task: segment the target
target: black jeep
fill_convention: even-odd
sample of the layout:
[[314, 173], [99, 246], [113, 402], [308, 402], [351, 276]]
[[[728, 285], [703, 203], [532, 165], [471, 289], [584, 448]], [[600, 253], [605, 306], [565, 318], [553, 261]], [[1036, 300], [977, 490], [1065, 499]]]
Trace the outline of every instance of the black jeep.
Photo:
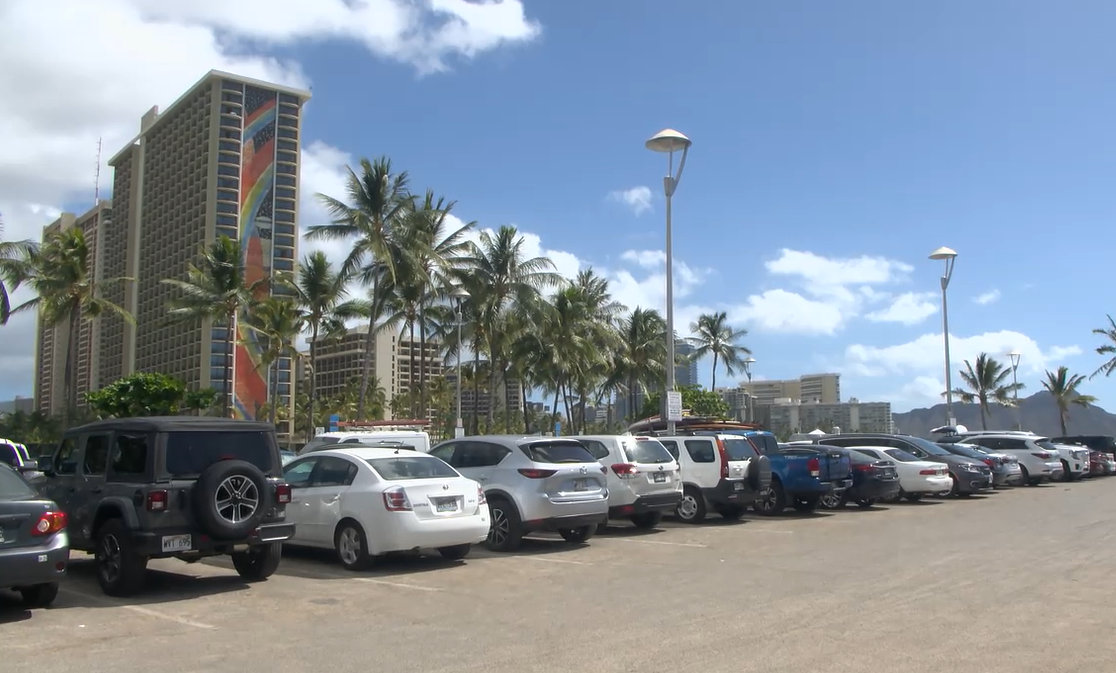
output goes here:
[[238, 573], [249, 582], [266, 579], [279, 567], [282, 541], [294, 535], [294, 525], [285, 522], [285, 507], [291, 497], [290, 486], [283, 480], [280, 453], [271, 424], [203, 417], [151, 417], [102, 420], [68, 430], [53, 455], [39, 459], [43, 476], [34, 480], [42, 494], [56, 501], [68, 516], [71, 548], [95, 554], [100, 585], [106, 594], [123, 597], [142, 588], [148, 559], [174, 557], [191, 563], [208, 556], [229, 554]]

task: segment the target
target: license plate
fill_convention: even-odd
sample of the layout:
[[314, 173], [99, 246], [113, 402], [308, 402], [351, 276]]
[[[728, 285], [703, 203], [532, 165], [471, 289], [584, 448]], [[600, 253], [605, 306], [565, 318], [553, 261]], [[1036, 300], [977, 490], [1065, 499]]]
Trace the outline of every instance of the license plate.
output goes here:
[[589, 490], [589, 484], [588, 480], [582, 479], [578, 479], [573, 481], [574, 487], [574, 491], [585, 491]]
[[6, 541], [5, 540], [4, 534], [2, 529], [0, 529], [0, 544], [2, 544]]
[[666, 483], [666, 473], [653, 473], [653, 483]]
[[436, 512], [452, 512], [457, 511], [457, 504], [456, 500], [449, 500], [447, 501], [443, 501], [436, 504]]
[[739, 482], [738, 482], [734, 484], [733, 489], [735, 491], [740, 491], [744, 490], [744, 484]]
[[163, 536], [161, 544], [163, 552], [173, 552], [190, 550], [192, 547], [192, 535], [183, 535]]

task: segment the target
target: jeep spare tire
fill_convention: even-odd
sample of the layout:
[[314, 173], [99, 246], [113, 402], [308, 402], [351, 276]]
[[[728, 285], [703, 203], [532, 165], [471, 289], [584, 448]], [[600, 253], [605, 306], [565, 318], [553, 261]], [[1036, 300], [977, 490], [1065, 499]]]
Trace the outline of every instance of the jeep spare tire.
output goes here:
[[770, 486], [772, 478], [772, 472], [769, 459], [766, 455], [761, 455], [751, 459], [746, 476], [749, 486], [753, 491], [759, 493], [765, 491]]
[[217, 539], [232, 540], [246, 538], [260, 523], [268, 503], [265, 476], [258, 468], [249, 462], [237, 460], [226, 460], [212, 464], [199, 475], [193, 493], [194, 508], [200, 527]]

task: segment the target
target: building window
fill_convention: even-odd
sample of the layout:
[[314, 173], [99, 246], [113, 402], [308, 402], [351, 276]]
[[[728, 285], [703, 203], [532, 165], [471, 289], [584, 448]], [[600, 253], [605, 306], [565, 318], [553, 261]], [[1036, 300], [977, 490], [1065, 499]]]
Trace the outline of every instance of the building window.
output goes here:
[[230, 176], [238, 178], [240, 172], [238, 166], [223, 164], [218, 164], [218, 175]]
[[292, 164], [282, 163], [276, 163], [276, 169], [277, 173], [282, 174], [296, 175], [296, 166]]
[[237, 191], [230, 190], [224, 189], [217, 189], [217, 200], [225, 200], [234, 202], [234, 203], [238, 201], [238, 195]]
[[240, 144], [239, 142], [223, 139], [219, 141], [219, 150], [229, 151], [234, 153], [240, 151]]
[[217, 213], [230, 213], [234, 214], [238, 212], [238, 207], [235, 203], [231, 203], [226, 201], [219, 201], [216, 205]]
[[[288, 199], [292, 201], [296, 199], [296, 193], [295, 189], [284, 187], [278, 187], [275, 191], [276, 197], [279, 199]], [[277, 204], [278, 207], [278, 201]]]
[[295, 141], [298, 137], [297, 130], [289, 127], [280, 126], [278, 130], [277, 134], [279, 138], [294, 139]]
[[231, 81], [222, 81], [222, 89], [228, 91], [235, 91], [239, 92], [242, 91], [242, 86], [240, 83]]
[[282, 210], [295, 211], [295, 201], [292, 199], [277, 199], [275, 203], [275, 208]]
[[279, 151], [277, 154], [277, 160], [292, 163], [297, 163], [298, 159], [297, 153], [291, 152]]
[[283, 259], [276, 259], [274, 262], [274, 269], [282, 271], [293, 271], [293, 260]]
[[293, 235], [295, 232], [295, 228], [293, 225], [277, 223], [274, 227], [275, 232], [279, 234], [284, 234]]
[[216, 222], [218, 226], [226, 226], [237, 227], [237, 219], [235, 216], [221, 215], [216, 216]]
[[235, 190], [239, 190], [239, 180], [231, 178], [223, 177], [218, 177], [217, 184], [218, 188], [223, 188]]
[[277, 247], [274, 254], [277, 259], [293, 259], [294, 253], [293, 248]]
[[277, 175], [275, 180], [275, 184], [279, 186], [287, 186], [292, 187], [296, 186], [296, 180], [294, 176], [288, 175]]
[[279, 95], [279, 102], [282, 103], [298, 105], [299, 101], [298, 97], [289, 94], [281, 93]]
[[277, 146], [279, 150], [282, 150], [296, 152], [298, 151], [298, 144], [296, 141], [281, 139], [277, 141]]

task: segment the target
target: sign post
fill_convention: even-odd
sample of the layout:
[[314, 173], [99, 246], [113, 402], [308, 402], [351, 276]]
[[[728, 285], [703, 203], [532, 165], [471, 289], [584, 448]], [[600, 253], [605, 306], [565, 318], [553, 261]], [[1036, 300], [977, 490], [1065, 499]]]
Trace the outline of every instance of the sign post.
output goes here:
[[665, 404], [665, 416], [664, 420], [668, 422], [677, 422], [683, 419], [682, 413], [683, 407], [681, 391], [667, 391], [664, 396]]

